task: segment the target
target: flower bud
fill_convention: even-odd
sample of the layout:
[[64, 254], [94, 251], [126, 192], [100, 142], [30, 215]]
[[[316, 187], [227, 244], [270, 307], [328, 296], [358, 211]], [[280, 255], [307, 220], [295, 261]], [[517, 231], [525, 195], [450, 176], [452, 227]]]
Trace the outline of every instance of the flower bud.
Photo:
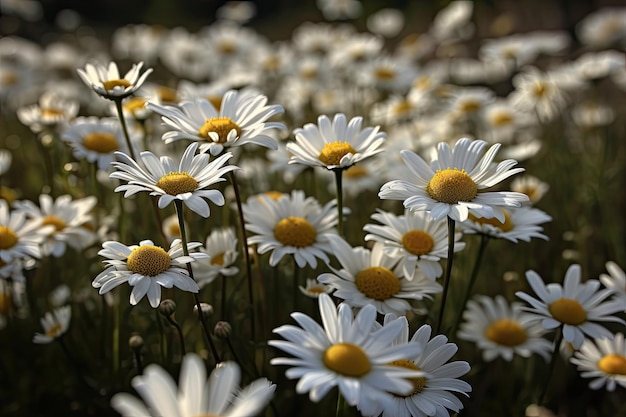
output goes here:
[[232, 327], [228, 322], [224, 321], [218, 321], [215, 326], [214, 329], [214, 333], [218, 338], [223, 339], [227, 339], [230, 335], [232, 331]]
[[175, 311], [176, 309], [176, 305], [174, 301], [170, 299], [164, 299], [166, 300], [162, 300], [158, 308], [160, 313], [164, 316], [167, 317], [171, 316]]

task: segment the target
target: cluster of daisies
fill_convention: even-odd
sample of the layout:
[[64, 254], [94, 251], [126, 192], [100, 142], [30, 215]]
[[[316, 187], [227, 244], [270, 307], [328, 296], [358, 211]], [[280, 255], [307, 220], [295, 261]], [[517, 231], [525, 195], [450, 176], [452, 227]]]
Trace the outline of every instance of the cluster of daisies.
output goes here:
[[[473, 2], [456, 0], [438, 12], [424, 36], [407, 36], [385, 47], [402, 30], [402, 16], [386, 10], [370, 16], [365, 33], [350, 24], [306, 23], [295, 29], [289, 42], [273, 43], [245, 25], [255, 10], [234, 3], [221, 9], [219, 21], [192, 34], [182, 27], [160, 32], [144, 25], [130, 25], [113, 32], [110, 54], [104, 47], [84, 55], [80, 46], [57, 43], [44, 47], [13, 35], [0, 39], [0, 97], [7, 117], [14, 115], [31, 132], [45, 171], [38, 199], [31, 200], [12, 189], [7, 173], [15, 173], [16, 143], [0, 152], [0, 325], [5, 326], [28, 309], [29, 278], [70, 258], [90, 277], [92, 291], [119, 307], [115, 294], [128, 290], [130, 307], [166, 310], [164, 302], [193, 295], [210, 356], [185, 351], [185, 334], [170, 310], [165, 316], [180, 331], [181, 365], [178, 386], [162, 364], [138, 365], [131, 384], [142, 400], [124, 391], [112, 396], [110, 406], [124, 416], [258, 415], [283, 394], [284, 386], [248, 371], [259, 364], [240, 362], [229, 339], [233, 332], [259, 350], [255, 324], [272, 327], [277, 338], [260, 343], [272, 353], [261, 373], [277, 368], [296, 381], [294, 390], [318, 404], [333, 391], [341, 414], [348, 405], [364, 416], [445, 416], [461, 411], [472, 392], [470, 362], [455, 359], [462, 342], [475, 349], [483, 363], [537, 357], [546, 362], [568, 361], [593, 390], [626, 388], [626, 321], [626, 275], [618, 262], [609, 261], [599, 278], [586, 278], [579, 263], [571, 263], [562, 282], [527, 268], [525, 288], [509, 296], [476, 292], [481, 256], [488, 241], [502, 240], [512, 244], [550, 239], [543, 226], [554, 219], [536, 205], [549, 190], [549, 185], [517, 165], [543, 151], [542, 133], [560, 118], [568, 117], [573, 141], [582, 141], [580, 133], [610, 128], [615, 111], [599, 99], [599, 84], [626, 91], [625, 56], [612, 48], [626, 43], [623, 9], [590, 15], [577, 25], [578, 39], [591, 51], [549, 68], [540, 64], [539, 57], [561, 58], [572, 44], [565, 31], [546, 31], [481, 40], [476, 59], [466, 57], [464, 43], [474, 39]], [[63, 342], [71, 332], [72, 301], [65, 284], [49, 297], [54, 309], [44, 314], [34, 343]], [[250, 334], [242, 326], [207, 329], [200, 300], [219, 300], [221, 316], [251, 322]], [[319, 2], [319, 9], [327, 19], [353, 19], [362, 12], [359, 1]], [[474, 270], [460, 281], [452, 262], [464, 254], [473, 235], [481, 238]], [[213, 339], [227, 339], [233, 360], [220, 360]], [[465, 294], [460, 304], [446, 307], [450, 285]], [[284, 291], [268, 297], [268, 286], [294, 288], [290, 301]], [[513, 88], [505, 97], [489, 86], [507, 81]], [[256, 313], [269, 311], [280, 320], [268, 323]], [[133, 62], [128, 72], [119, 71], [123, 60]], [[240, 358], [263, 356], [253, 350]]]

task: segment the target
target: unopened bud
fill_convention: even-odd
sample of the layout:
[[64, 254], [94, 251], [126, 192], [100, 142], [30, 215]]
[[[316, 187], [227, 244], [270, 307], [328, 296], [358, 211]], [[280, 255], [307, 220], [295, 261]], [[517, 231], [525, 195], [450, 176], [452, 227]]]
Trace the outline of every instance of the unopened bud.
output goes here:
[[227, 339], [230, 335], [232, 331], [232, 327], [228, 322], [224, 321], [218, 321], [215, 326], [214, 330], [214, 334], [219, 338], [223, 339]]
[[[202, 310], [202, 314], [205, 319], [213, 314], [213, 306], [207, 303], [200, 303], [200, 306]], [[193, 312], [196, 317], [198, 317], [198, 313], [197, 306], [196, 304], [193, 308]]]
[[160, 313], [166, 317], [170, 317], [175, 311], [176, 309], [176, 305], [174, 301], [170, 299], [164, 299], [166, 300], [162, 300], [158, 308]]
[[134, 350], [142, 348], [144, 344], [144, 341], [142, 337], [138, 334], [133, 334], [129, 339], [129, 347]]

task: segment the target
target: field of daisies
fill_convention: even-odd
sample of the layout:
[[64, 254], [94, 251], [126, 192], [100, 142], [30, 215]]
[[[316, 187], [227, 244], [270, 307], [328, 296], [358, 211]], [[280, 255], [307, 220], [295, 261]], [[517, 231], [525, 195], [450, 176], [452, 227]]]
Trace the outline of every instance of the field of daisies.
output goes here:
[[[317, 1], [317, 19], [298, 22], [284, 38], [274, 39], [253, 28], [255, 3], [229, 1], [200, 29], [129, 24], [112, 29], [106, 37], [80, 23], [79, 15], [64, 11], [56, 31], [36, 40], [17, 31], [0, 38], [0, 416], [40, 416], [326, 416], [439, 417], [464, 416], [585, 417], [626, 416], [626, 221], [626, 7], [597, 7], [567, 27], [523, 31], [516, 13], [503, 11], [486, 20], [484, 3], [445, 1], [418, 32], [406, 10], [368, 8], [357, 0]], [[2, 2], [3, 12], [27, 27], [41, 17], [38, 1]]]

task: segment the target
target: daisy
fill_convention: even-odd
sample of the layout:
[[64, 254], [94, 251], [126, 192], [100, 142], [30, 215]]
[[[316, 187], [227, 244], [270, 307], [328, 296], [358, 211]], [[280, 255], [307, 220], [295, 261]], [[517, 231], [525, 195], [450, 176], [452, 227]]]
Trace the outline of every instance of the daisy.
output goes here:
[[[107, 258], [104, 262], [108, 267], [95, 277], [92, 283], [93, 288], [98, 288], [101, 295], [126, 282], [133, 287], [130, 297], [130, 305], [136, 305], [146, 294], [152, 308], [158, 308], [161, 298], [161, 287], [168, 288], [176, 287], [184, 291], [195, 293], [199, 291], [198, 285], [190, 276], [186, 267], [188, 263], [200, 259], [207, 259], [207, 254], [200, 252], [192, 252], [187, 256], [183, 256], [183, 248], [181, 240], [177, 239], [171, 243], [170, 248], [167, 252], [159, 246], [155, 246], [151, 240], [143, 240], [137, 245], [128, 246], [115, 241], [107, 241], [102, 244], [103, 248], [97, 253], [101, 256]], [[199, 242], [190, 242], [187, 247], [191, 251], [203, 245]]]
[[541, 325], [536, 322], [531, 314], [524, 312], [522, 304], [517, 302], [508, 303], [503, 296], [498, 295], [494, 298], [479, 295], [473, 300], [469, 300], [463, 315], [465, 320], [458, 333], [458, 338], [475, 343], [482, 352], [483, 360], [488, 362], [500, 357], [507, 361], [511, 361], [515, 355], [527, 358], [535, 354], [541, 355], [547, 361], [552, 350], [552, 344], [542, 336], [546, 332]]
[[[441, 276], [443, 271], [440, 262], [441, 258], [447, 258], [448, 244], [448, 228], [445, 221], [436, 220], [422, 212], [415, 212], [405, 209], [404, 215], [398, 216], [392, 213], [379, 210], [370, 217], [381, 224], [366, 224], [363, 229], [367, 234], [364, 240], [384, 243], [385, 253], [399, 260], [399, 264], [403, 271], [403, 275], [412, 280], [417, 268], [431, 280], [434, 280]], [[465, 243], [460, 241], [462, 233], [455, 233], [455, 252], [461, 250], [465, 247]]]
[[204, 262], [192, 264], [194, 274], [194, 278], [198, 283], [199, 287], [202, 288], [213, 281], [219, 276], [231, 276], [235, 275], [239, 272], [239, 268], [234, 265], [238, 255], [238, 241], [234, 229], [230, 227], [213, 230], [207, 238], [204, 247], [201, 251], [209, 256], [208, 262]]
[[607, 288], [613, 291], [614, 295], [614, 298], [622, 300], [624, 307], [624, 312], [626, 312], [626, 274], [623, 269], [619, 267], [614, 261], [608, 261], [605, 265], [608, 274], [600, 274], [599, 281]]
[[508, 96], [509, 102], [515, 107], [523, 111], [534, 112], [542, 123], [554, 119], [565, 106], [568, 101], [562, 87], [558, 84], [553, 74], [545, 72], [533, 66], [527, 66], [514, 76], [512, 80], [514, 89]]
[[538, 203], [541, 199], [548, 191], [550, 187], [549, 184], [532, 175], [525, 174], [525, 175], [515, 178], [511, 183], [511, 191], [520, 192], [526, 194], [529, 198], [529, 203], [532, 205]]
[[150, 102], [146, 103], [147, 107], [160, 115], [163, 121], [171, 130], [163, 134], [162, 139], [167, 143], [183, 139], [200, 142], [200, 152], [209, 152], [213, 155], [220, 155], [226, 147], [237, 146], [252, 143], [272, 149], [277, 149], [276, 139], [269, 134], [271, 129], [286, 129], [285, 124], [278, 122], [266, 121], [284, 112], [281, 105], [266, 105], [268, 98], [261, 94], [257, 95], [243, 94], [232, 89], [224, 94], [220, 107], [217, 110], [209, 100], [200, 98], [190, 101], [183, 101], [179, 107], [173, 106], [163, 106]]
[[378, 415], [382, 402], [391, 401], [390, 393], [402, 394], [411, 391], [413, 384], [403, 378], [422, 377], [423, 373], [391, 365], [391, 362], [419, 355], [422, 350], [422, 345], [410, 343], [390, 344], [402, 330], [404, 325], [403, 320], [391, 320], [383, 326], [376, 326], [376, 308], [372, 305], [366, 305], [354, 317], [350, 306], [342, 302], [337, 308], [330, 295], [323, 293], [318, 297], [320, 314], [323, 325], [321, 326], [310, 317], [300, 312], [295, 312], [290, 315], [301, 326], [283, 325], [273, 330], [277, 334], [287, 340], [270, 340], [268, 344], [292, 355], [294, 357], [274, 357], [269, 363], [273, 365], [286, 365], [290, 367], [286, 372], [287, 379], [299, 379], [295, 389], [298, 394], [309, 393], [310, 401], [319, 402], [336, 385], [347, 404], [358, 407], [362, 414], [368, 416]]
[[579, 349], [584, 340], [584, 335], [594, 338], [612, 337], [612, 333], [596, 322], [614, 322], [626, 324], [621, 318], [611, 315], [617, 312], [624, 312], [624, 303], [620, 300], [605, 301], [613, 292], [608, 289], [600, 289], [601, 284], [599, 280], [591, 279], [581, 283], [581, 272], [580, 265], [574, 264], [567, 269], [563, 285], [555, 283], [545, 284], [537, 273], [531, 270], [526, 272], [526, 277], [530, 286], [539, 298], [535, 298], [521, 291], [516, 292], [516, 296], [529, 303], [531, 307], [525, 307], [524, 310], [531, 312], [537, 321], [541, 321], [543, 328], [550, 330], [561, 326], [565, 341], [571, 343], [575, 349]]
[[540, 224], [552, 221], [551, 217], [541, 210], [527, 206], [517, 208], [501, 209], [506, 219], [502, 222], [494, 218], [478, 218], [470, 214], [468, 219], [465, 222], [459, 223], [465, 234], [472, 234], [476, 233], [488, 236], [494, 238], [502, 238], [516, 243], [520, 240], [528, 242], [533, 238], [540, 238], [548, 241], [548, 237], [542, 233], [543, 228]]
[[21, 107], [17, 109], [17, 115], [20, 122], [29, 127], [32, 131], [36, 133], [48, 130], [55, 131], [56, 128], [73, 119], [77, 116], [79, 109], [79, 103], [75, 100], [65, 98], [60, 96], [53, 92], [46, 92], [40, 98], [38, 104]]
[[[382, 413], [382, 417], [425, 417], [430, 416], [449, 417], [449, 409], [457, 413], [463, 408], [463, 404], [454, 393], [458, 393], [467, 396], [471, 390], [471, 386], [458, 378], [470, 372], [470, 365], [464, 361], [458, 361], [448, 362], [458, 349], [455, 343], [449, 343], [446, 335], [437, 335], [431, 338], [432, 330], [429, 325], [422, 325], [409, 340], [409, 327], [406, 319], [402, 318], [405, 324], [403, 330], [394, 340], [393, 344], [413, 343], [423, 347], [423, 351], [417, 356], [405, 358], [392, 363], [396, 366], [426, 372], [428, 376], [410, 379], [414, 388], [408, 396], [394, 395], [393, 404], [387, 404]], [[387, 314], [384, 319], [385, 323], [397, 318], [392, 314]]]
[[597, 390], [605, 386], [608, 391], [614, 391], [618, 384], [626, 389], [626, 345], [623, 333], [616, 333], [613, 338], [609, 339], [605, 338], [592, 340], [586, 338], [581, 348], [569, 359], [572, 364], [576, 365], [581, 376], [585, 378], [594, 378], [589, 384], [590, 389]]
[[313, 298], [318, 298], [320, 294], [325, 293], [330, 294], [335, 290], [330, 286], [317, 281], [316, 279], [312, 279], [308, 278], [306, 281], [306, 286], [304, 287], [300, 285], [298, 287], [302, 294], [308, 297]]
[[[79, 160], [85, 159], [89, 162], [97, 165], [98, 169], [105, 171], [109, 171], [111, 162], [115, 161], [115, 151], [129, 152], [122, 127], [117, 119], [113, 118], [83, 117], [78, 117], [70, 122], [67, 127], [63, 132], [61, 136], [70, 147], [75, 158]], [[131, 133], [131, 143], [138, 142], [138, 137]]]
[[143, 62], [133, 64], [130, 70], [121, 78], [116, 62], [110, 62], [107, 67], [99, 64], [86, 64], [85, 69], [77, 69], [78, 74], [84, 83], [91, 88], [100, 96], [110, 100], [120, 100], [136, 92], [142, 85], [153, 70], [150, 68], [142, 72]]
[[241, 378], [241, 372], [238, 364], [230, 361], [220, 363], [211, 373], [207, 380], [205, 364], [196, 353], [187, 353], [184, 358], [181, 366], [178, 390], [174, 380], [161, 366], [154, 364], [147, 366], [143, 374], [133, 378], [131, 383], [143, 401], [128, 393], [116, 393], [111, 400], [111, 406], [124, 417], [149, 416], [187, 417], [204, 416], [255, 416], [260, 414], [272, 398], [276, 387], [265, 378], [257, 379], [241, 390], [238, 386]]
[[28, 258], [40, 258], [42, 255], [40, 245], [43, 242], [54, 227], [51, 225], [41, 225], [41, 220], [29, 220], [24, 212], [15, 210], [10, 212], [8, 204], [5, 200], [0, 199], [0, 266], [4, 266], [4, 263], [10, 263], [14, 260]]
[[354, 117], [348, 122], [345, 114], [339, 113], [334, 116], [332, 121], [325, 115], [318, 116], [317, 124], [308, 123], [301, 128], [294, 129], [295, 141], [286, 145], [287, 150], [293, 154], [290, 163], [297, 163], [312, 166], [320, 166], [329, 169], [343, 169], [351, 166], [358, 162], [384, 151], [379, 149], [386, 139], [386, 134], [379, 131], [379, 126], [362, 129], [363, 117]]
[[160, 209], [169, 205], [173, 200], [180, 200], [193, 211], [203, 217], [208, 218], [210, 214], [210, 208], [205, 199], [210, 201], [219, 206], [224, 205], [225, 201], [221, 191], [207, 188], [216, 183], [224, 181], [223, 175], [240, 168], [233, 165], [225, 165], [233, 155], [227, 152], [209, 163], [209, 154], [195, 154], [199, 144], [194, 142], [187, 147], [178, 164], [170, 156], [163, 156], [159, 158], [151, 152], [147, 151], [141, 152], [140, 159], [143, 167], [127, 155], [121, 152], [116, 152], [117, 160], [111, 164], [118, 170], [110, 173], [110, 178], [116, 178], [128, 182], [115, 188], [115, 192], [124, 191], [124, 197], [128, 197], [143, 191], [148, 191], [153, 196], [159, 196], [158, 205]]
[[51, 312], [47, 312], [43, 318], [41, 318], [41, 324], [45, 332], [44, 334], [36, 333], [33, 338], [33, 343], [42, 344], [50, 343], [67, 332], [71, 317], [71, 308], [70, 305], [58, 308]]
[[90, 196], [73, 200], [70, 195], [62, 195], [55, 199], [49, 195], [41, 194], [39, 198], [39, 207], [30, 201], [21, 201], [15, 202], [16, 209], [25, 213], [28, 218], [36, 220], [43, 226], [53, 225], [47, 238], [42, 245], [42, 255], [46, 256], [51, 255], [55, 257], [61, 257], [66, 251], [66, 247], [69, 246], [78, 251], [82, 251], [96, 240], [96, 234], [87, 227], [94, 218], [90, 213], [97, 203], [97, 198]]
[[391, 257], [383, 251], [384, 243], [375, 242], [371, 250], [363, 247], [352, 247], [342, 238], [338, 236], [332, 236], [329, 241], [334, 255], [341, 264], [342, 269], [336, 269], [329, 265], [332, 273], [324, 273], [318, 276], [318, 281], [329, 285], [335, 289], [333, 295], [344, 300], [348, 304], [353, 307], [362, 307], [369, 304], [374, 305], [380, 314], [394, 313], [400, 315], [406, 314], [408, 310], [413, 310], [409, 300], [420, 300], [425, 297], [430, 298], [430, 294], [441, 292], [441, 286], [421, 275], [410, 280], [405, 277], [401, 268], [397, 266], [397, 258]]
[[336, 202], [332, 200], [323, 206], [313, 197], [306, 197], [302, 190], [294, 190], [289, 194], [283, 195], [276, 199], [266, 195], [260, 195], [249, 200], [242, 208], [245, 215], [246, 227], [253, 235], [248, 238], [248, 243], [252, 245], [256, 244], [258, 253], [262, 254], [271, 251], [269, 262], [271, 266], [276, 266], [285, 255], [293, 255], [297, 265], [301, 268], [308, 264], [314, 269], [317, 265], [317, 258], [327, 263], [329, 259], [327, 254], [332, 252], [329, 241], [329, 236], [338, 234], [335, 228], [338, 222], [335, 208]]
[[452, 148], [445, 142], [439, 142], [437, 149], [437, 159], [433, 160], [430, 166], [417, 154], [409, 150], [400, 151], [404, 163], [415, 176], [415, 183], [402, 180], [393, 180], [384, 184], [379, 191], [380, 199], [403, 200], [404, 207], [414, 211], [426, 210], [436, 220], [446, 217], [461, 222], [467, 219], [470, 212], [477, 217], [496, 218], [501, 221], [505, 221], [503, 211], [495, 209], [499, 206], [509, 206], [518, 207], [529, 198], [520, 193], [502, 191], [492, 192], [478, 192], [493, 186], [515, 174], [524, 171], [523, 167], [511, 169], [518, 163], [511, 159], [499, 163], [496, 167], [492, 166], [492, 162], [501, 144], [493, 144], [486, 153], [482, 155], [487, 142], [465, 138], [460, 138]]
[[403, 12], [397, 9], [391, 8], [383, 8], [368, 16], [366, 22], [367, 29], [371, 32], [388, 38], [392, 38], [399, 34], [404, 27], [405, 19]]

